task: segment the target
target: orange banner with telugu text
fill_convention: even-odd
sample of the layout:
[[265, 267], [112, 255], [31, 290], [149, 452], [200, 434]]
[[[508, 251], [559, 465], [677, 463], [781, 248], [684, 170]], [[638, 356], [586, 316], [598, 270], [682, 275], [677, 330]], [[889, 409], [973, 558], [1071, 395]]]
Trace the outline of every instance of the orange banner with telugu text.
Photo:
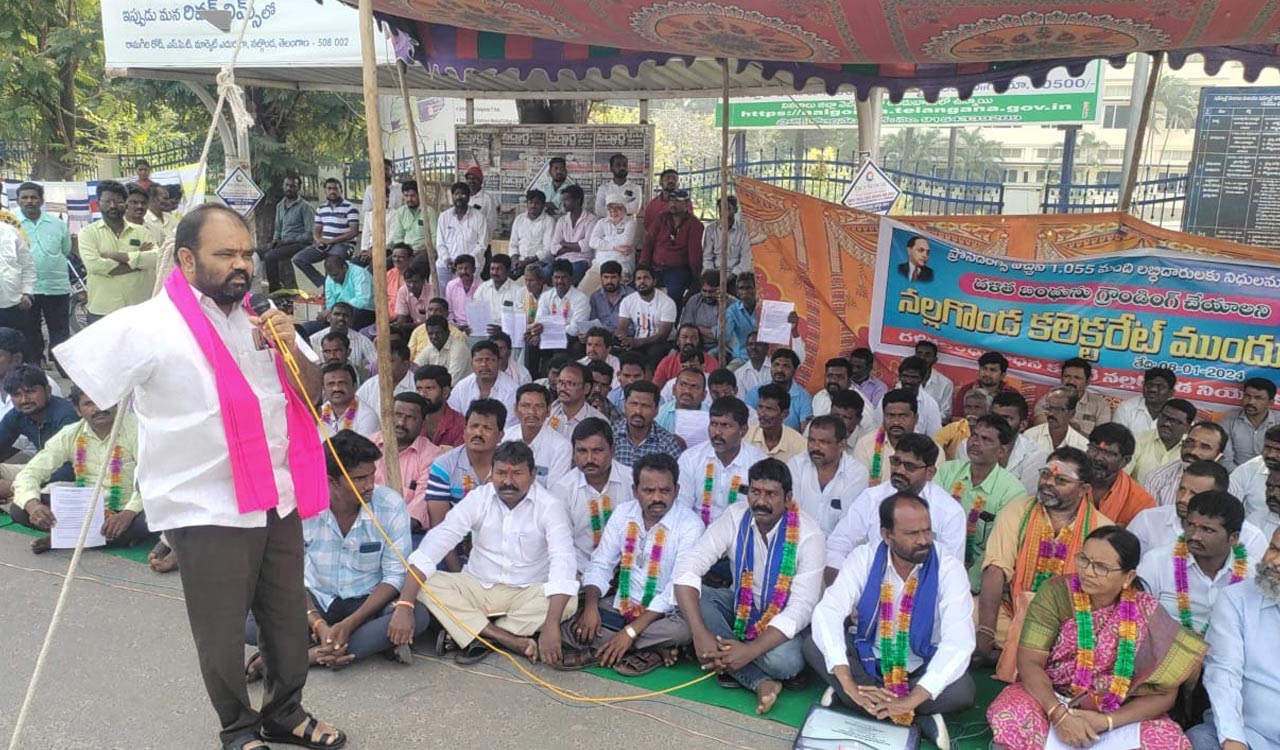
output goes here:
[[[811, 392], [823, 386], [823, 362], [835, 356], [846, 356], [854, 348], [867, 345], [880, 217], [740, 176], [734, 182], [750, 235], [761, 298], [793, 302], [801, 320], [800, 333], [806, 347], [806, 357], [797, 378]], [[989, 255], [1042, 260], [1058, 260], [1145, 247], [1162, 247], [1183, 252], [1273, 263], [1280, 262], [1280, 252], [1163, 229], [1114, 211], [1109, 213], [1006, 216], [922, 216], [894, 217], [949, 242]], [[973, 380], [976, 364], [971, 368], [940, 367], [958, 384]], [[877, 375], [889, 383], [894, 382], [897, 363], [877, 358]], [[1043, 387], [1019, 383], [1029, 400]]]

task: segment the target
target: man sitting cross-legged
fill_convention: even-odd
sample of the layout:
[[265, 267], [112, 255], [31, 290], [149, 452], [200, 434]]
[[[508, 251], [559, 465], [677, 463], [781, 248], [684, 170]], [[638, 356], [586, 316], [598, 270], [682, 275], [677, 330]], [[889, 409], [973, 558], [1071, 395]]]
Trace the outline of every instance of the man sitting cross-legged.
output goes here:
[[[811, 640], [805, 643], [805, 659], [830, 685], [822, 703], [827, 706], [835, 695], [843, 705], [877, 718], [908, 725], [913, 719], [927, 738], [937, 740], [941, 748], [950, 746], [941, 714], [965, 710], [974, 703], [975, 683], [967, 672], [974, 645], [973, 602], [962, 562], [933, 543], [929, 503], [911, 492], [896, 492], [879, 505], [880, 544], [859, 546], [846, 560], [835, 581], [815, 608]], [[881, 648], [885, 641], [908, 647], [887, 655]]]
[[[406, 578], [402, 557], [410, 552], [409, 520], [403, 499], [391, 489], [375, 483], [375, 464], [383, 454], [370, 440], [350, 430], [342, 430], [331, 438], [333, 450], [325, 452], [330, 504], [328, 509], [302, 522], [305, 545], [304, 573], [307, 592], [307, 618], [311, 631], [310, 664], [337, 668], [396, 647], [395, 658], [402, 663], [409, 663], [408, 643], [427, 628], [430, 619], [425, 607], [410, 600], [394, 604]], [[406, 632], [395, 638], [390, 630], [394, 613], [404, 609], [408, 620]], [[261, 675], [264, 660], [255, 653], [245, 669], [250, 680]], [[246, 621], [246, 643], [257, 645], [257, 624], [251, 612]], [[395, 546], [389, 546], [377, 528], [384, 530]], [[342, 475], [344, 466], [351, 483]]]
[[[100, 410], [86, 394], [73, 386], [70, 399], [82, 419], [64, 427], [50, 438], [39, 451], [18, 473], [13, 482], [14, 500], [10, 513], [15, 523], [35, 529], [47, 531], [57, 522], [46, 500], [41, 497], [41, 490], [63, 466], [71, 464], [76, 484], [94, 487], [105, 457], [110, 453], [112, 463], [119, 457], [119, 470], [109, 475], [103, 485], [102, 499], [106, 512], [101, 532], [110, 547], [127, 546], [150, 536], [146, 523], [141, 498], [134, 486], [133, 478], [136, 465], [137, 441], [137, 423], [132, 414], [120, 415], [123, 422], [115, 446], [108, 446], [107, 442], [117, 413], [117, 409]], [[38, 555], [51, 549], [49, 536], [32, 540], [31, 550]]]
[[[802, 638], [821, 593], [825, 543], [821, 527], [794, 503], [791, 475], [784, 463], [767, 457], [749, 467], [746, 500], [730, 504], [708, 527], [689, 555], [680, 560], [675, 577], [675, 596], [685, 620], [689, 623], [696, 655], [703, 668], [716, 670], [726, 688], [739, 684], [757, 693], [757, 714], [765, 714], [773, 707], [783, 686], [780, 681], [793, 678], [803, 669]], [[733, 584], [729, 589], [703, 586], [702, 579], [717, 561], [727, 556], [731, 563]]]
[[[492, 481], [466, 494], [428, 534], [410, 558], [412, 568], [400, 600], [423, 602], [462, 650], [456, 659], [461, 663], [473, 663], [487, 656], [490, 644], [554, 665], [561, 661], [560, 623], [576, 612], [578, 585], [570, 524], [564, 502], [536, 484], [533, 450], [523, 443], [510, 441], [499, 444], [493, 453]], [[472, 549], [462, 573], [437, 572], [437, 565], [470, 533]], [[427, 590], [420, 590], [418, 580], [427, 580]]]
[[[638, 676], [675, 661], [679, 647], [691, 641], [690, 629], [676, 607], [673, 590], [673, 572], [702, 536], [704, 526], [692, 509], [676, 501], [679, 470], [674, 458], [657, 452], [641, 458], [630, 471], [636, 501], [623, 503], [609, 518], [584, 577], [585, 602], [577, 618], [561, 627], [566, 646], [565, 666], [571, 668], [600, 664], [628, 676]], [[617, 570], [618, 591], [611, 601], [604, 598]]]
[[614, 460], [614, 436], [608, 423], [598, 418], [590, 418], [579, 424], [574, 430], [572, 444], [572, 468], [556, 475], [557, 481], [551, 485], [554, 495], [565, 502], [573, 532], [578, 571], [584, 574], [589, 570], [592, 555], [601, 542], [604, 528], [613, 513], [632, 501], [632, 471]]

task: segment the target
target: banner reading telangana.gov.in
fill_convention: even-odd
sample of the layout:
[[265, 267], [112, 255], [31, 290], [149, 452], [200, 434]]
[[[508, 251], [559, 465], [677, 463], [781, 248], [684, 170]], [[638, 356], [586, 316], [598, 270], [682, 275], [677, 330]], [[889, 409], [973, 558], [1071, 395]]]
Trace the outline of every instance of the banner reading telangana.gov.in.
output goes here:
[[937, 341], [943, 362], [972, 364], [984, 351], [999, 350], [1011, 360], [1011, 374], [1043, 382], [1056, 380], [1057, 365], [1070, 357], [1081, 357], [1094, 364], [1094, 383], [1105, 390], [1136, 390], [1143, 370], [1157, 366], [1171, 367], [1179, 377], [1178, 394], [1208, 405], [1238, 405], [1242, 380], [1255, 375], [1280, 380], [1280, 266], [1192, 256], [1156, 247], [1052, 262], [989, 256], [959, 247], [887, 218], [880, 224], [870, 336], [874, 350], [906, 355], [922, 337]]

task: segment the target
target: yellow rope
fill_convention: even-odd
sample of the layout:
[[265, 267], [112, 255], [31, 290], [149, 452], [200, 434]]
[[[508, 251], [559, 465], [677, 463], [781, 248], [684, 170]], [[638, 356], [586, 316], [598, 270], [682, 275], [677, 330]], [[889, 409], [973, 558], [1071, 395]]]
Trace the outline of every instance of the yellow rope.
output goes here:
[[[582, 703], [601, 704], [643, 700], [671, 693], [704, 681], [714, 676], [714, 671], [700, 677], [666, 689], [631, 695], [600, 697], [583, 696], [563, 689], [543, 679], [525, 667], [517, 657], [474, 632], [451, 610], [440, 600], [401, 552], [382, 526], [357, 488], [332, 443], [327, 430], [321, 429], [327, 447], [348, 485], [378, 532], [404, 565], [408, 574], [413, 576], [424, 593], [463, 630], [477, 641], [505, 658], [531, 681], [563, 699]], [[286, 347], [276, 346], [299, 387], [318, 428], [323, 428], [324, 424], [306, 388], [296, 361], [292, 354]], [[280, 340], [273, 323], [268, 322], [271, 333], [279, 345]]]

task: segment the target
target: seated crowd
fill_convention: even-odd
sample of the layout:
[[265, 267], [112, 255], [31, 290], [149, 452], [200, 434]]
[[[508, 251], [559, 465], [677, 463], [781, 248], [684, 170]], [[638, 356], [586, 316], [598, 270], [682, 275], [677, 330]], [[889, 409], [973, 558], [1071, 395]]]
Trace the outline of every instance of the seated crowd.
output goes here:
[[[1031, 404], [1006, 377], [1009, 360], [997, 351], [981, 356], [975, 381], [958, 386], [937, 369], [938, 347], [925, 339], [896, 367], [897, 383], [876, 378], [890, 369], [865, 347], [822, 363], [822, 388], [811, 395], [795, 378], [805, 359], [803, 341], [774, 348], [755, 339], [758, 302], [754, 272], [735, 275], [722, 291], [718, 272], [682, 269], [700, 285], [673, 299], [671, 267], [655, 267], [655, 247], [612, 244], [598, 266], [589, 229], [539, 229], [532, 199], [521, 254], [491, 253], [483, 282], [476, 273], [480, 252], [445, 252], [455, 234], [474, 233], [469, 193], [459, 187], [457, 209], [439, 217], [440, 264], [434, 267], [410, 243], [394, 260], [397, 286], [387, 372], [378, 372], [376, 350], [344, 257], [325, 261], [336, 298], [309, 340], [324, 364], [317, 410], [338, 459], [328, 455], [330, 509], [304, 523], [311, 663], [334, 668], [380, 652], [402, 660], [433, 619], [446, 632], [460, 662], [478, 662], [496, 646], [563, 670], [599, 665], [635, 677], [691, 657], [728, 687], [754, 691], [759, 714], [812, 671], [828, 684], [823, 703], [919, 728], [925, 737], [950, 745], [943, 716], [971, 708], [976, 696], [971, 666], [987, 667], [1009, 684], [986, 711], [998, 745], [1013, 750], [1039, 750], [1053, 733], [1067, 746], [1087, 747], [1108, 732], [1129, 731], [1151, 750], [1275, 748], [1280, 722], [1265, 709], [1280, 704], [1276, 661], [1243, 645], [1280, 627], [1280, 470], [1280, 435], [1271, 380], [1246, 380], [1242, 410], [1221, 421], [1202, 420], [1167, 368], [1147, 370], [1142, 393], [1116, 407], [1090, 389], [1092, 366], [1081, 358], [1062, 362], [1060, 383]], [[16, 523], [46, 531], [56, 523], [44, 488], [58, 481], [92, 486], [106, 464], [107, 544], [126, 545], [152, 538], [133, 481], [137, 434], [130, 415], [100, 410], [76, 387], [65, 401], [42, 370], [24, 362], [22, 333], [0, 328], [0, 365], [6, 413], [0, 420], [0, 493]], [[382, 428], [390, 419], [403, 491], [388, 487]], [[564, 194], [564, 220], [585, 215], [580, 190]], [[724, 353], [714, 309], [730, 294]], [[177, 564], [162, 540], [151, 557], [158, 571]], [[394, 381], [391, 414], [378, 399], [381, 377]], [[440, 298], [425, 291], [433, 273], [449, 276]], [[607, 207], [615, 225], [631, 210], [620, 201]], [[105, 443], [115, 418], [124, 419], [116, 447]], [[600, 285], [588, 295], [577, 286], [591, 273]], [[257, 641], [251, 617], [245, 641]]]

